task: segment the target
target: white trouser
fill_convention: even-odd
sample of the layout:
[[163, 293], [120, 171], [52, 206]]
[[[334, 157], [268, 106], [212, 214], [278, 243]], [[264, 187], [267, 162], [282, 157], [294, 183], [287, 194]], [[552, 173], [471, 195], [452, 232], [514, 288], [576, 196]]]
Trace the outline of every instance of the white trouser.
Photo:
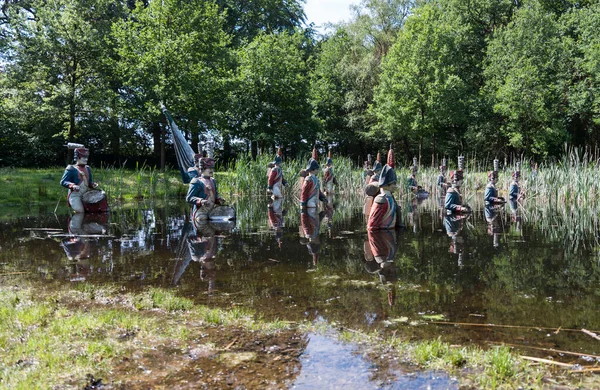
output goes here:
[[79, 191], [75, 191], [71, 190], [69, 197], [69, 202], [73, 210], [77, 213], [84, 213], [84, 208], [82, 198], [85, 192], [89, 191], [89, 189], [83, 180], [79, 186]]

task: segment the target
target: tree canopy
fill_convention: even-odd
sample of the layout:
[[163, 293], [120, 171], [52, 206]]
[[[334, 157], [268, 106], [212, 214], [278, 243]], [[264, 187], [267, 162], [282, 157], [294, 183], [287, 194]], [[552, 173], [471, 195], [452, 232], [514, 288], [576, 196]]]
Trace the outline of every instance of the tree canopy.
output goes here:
[[291, 156], [305, 152], [315, 143], [358, 160], [394, 144], [398, 157], [409, 161], [414, 156], [431, 156], [432, 165], [443, 156], [476, 151], [497, 156], [525, 153], [539, 160], [562, 153], [564, 143], [596, 149], [600, 136], [600, 5], [599, 1], [493, 0], [447, 0], [442, 2], [402, 0], [364, 0], [352, 9], [353, 18], [319, 32], [306, 22], [302, 0], [145, 0], [19, 0], [2, 2], [0, 14], [0, 165], [41, 165], [63, 163], [66, 141], [83, 143], [107, 161], [147, 160], [163, 163], [170, 155], [166, 123], [159, 109], [165, 103], [192, 145], [211, 137], [226, 160], [237, 152], [270, 153], [279, 145]]

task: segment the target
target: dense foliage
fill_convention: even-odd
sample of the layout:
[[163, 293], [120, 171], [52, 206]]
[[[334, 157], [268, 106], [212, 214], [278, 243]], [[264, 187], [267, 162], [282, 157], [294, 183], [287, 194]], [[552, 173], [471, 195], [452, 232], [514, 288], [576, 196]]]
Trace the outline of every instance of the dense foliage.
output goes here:
[[587, 148], [597, 159], [600, 123], [600, 9], [599, 1], [495, 0], [362, 0], [350, 21], [328, 27], [322, 35], [306, 22], [302, 0], [159, 0], [8, 0], [1, 3], [0, 24], [0, 166], [58, 164], [66, 160], [65, 142], [82, 142], [106, 162], [143, 161], [156, 166], [173, 160], [167, 124], [159, 109], [165, 103], [192, 144], [211, 138], [217, 141], [217, 155], [224, 163], [240, 152], [272, 154], [277, 146], [283, 146], [286, 156], [300, 156], [315, 145], [359, 161], [393, 143], [399, 159], [407, 161], [418, 155], [425, 165], [462, 152], [501, 158], [525, 154], [538, 160], [560, 155], [565, 143]]

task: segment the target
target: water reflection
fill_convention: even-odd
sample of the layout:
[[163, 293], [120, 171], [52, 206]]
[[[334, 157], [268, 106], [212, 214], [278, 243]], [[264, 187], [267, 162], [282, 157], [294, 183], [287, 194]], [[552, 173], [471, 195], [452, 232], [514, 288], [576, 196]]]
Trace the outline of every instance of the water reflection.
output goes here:
[[61, 245], [70, 263], [71, 273], [69, 277], [70, 281], [84, 281], [90, 272], [90, 265], [88, 260], [91, 256], [92, 248], [96, 246], [98, 238], [106, 234], [108, 230], [108, 221], [109, 213], [104, 213], [92, 214], [76, 213], [68, 220], [68, 232], [71, 236], [61, 239]]
[[468, 219], [471, 214], [452, 214], [444, 216], [444, 225], [446, 233], [451, 240], [449, 248], [449, 252], [457, 256], [457, 263], [459, 267], [462, 267], [464, 263], [464, 239], [461, 233], [463, 228], [464, 220]]
[[379, 279], [387, 292], [389, 306], [392, 307], [395, 299], [395, 290], [394, 285], [397, 281], [397, 268], [394, 261], [397, 249], [397, 230], [385, 230], [383, 231], [369, 231], [367, 240], [364, 244], [365, 267], [369, 273], [378, 275]]
[[191, 222], [186, 222], [181, 232], [181, 238], [177, 252], [176, 261], [173, 274], [172, 285], [177, 286], [186, 269], [192, 261], [200, 264], [200, 280], [205, 282], [208, 286], [207, 294], [212, 295], [216, 287], [216, 269], [215, 256], [217, 255], [219, 243], [217, 239], [217, 234], [230, 233], [235, 226], [235, 221], [213, 221], [193, 219]]
[[345, 345], [326, 335], [309, 334], [306, 348], [300, 359], [302, 369], [290, 388], [295, 389], [336, 388], [365, 390], [369, 389], [419, 389], [423, 388], [432, 389], [455, 389], [459, 386], [445, 374], [432, 372], [422, 372], [405, 375], [396, 367], [390, 367], [390, 362], [384, 366], [377, 365], [365, 358], [356, 347]]
[[[141, 204], [139, 208], [114, 210], [108, 221], [70, 219], [66, 216], [15, 219], [0, 226], [0, 273], [29, 272], [29, 277], [95, 283], [118, 283], [125, 288], [144, 286], [177, 287], [177, 292], [201, 302], [210, 298], [211, 304], [229, 307], [233, 304], [247, 305], [268, 319], [277, 318], [298, 321], [322, 316], [325, 320], [357, 328], [384, 327], [386, 318], [405, 317], [418, 323], [424, 313], [440, 314], [452, 322], [473, 322], [536, 326], [600, 329], [599, 297], [595, 292], [600, 285], [599, 251], [594, 236], [579, 235], [580, 246], [546, 235], [547, 221], [535, 221], [523, 206], [514, 204], [486, 212], [482, 204], [473, 203], [477, 212], [467, 217], [460, 215], [440, 215], [437, 200], [432, 197], [405, 214], [403, 222], [415, 229], [367, 233], [361, 212], [362, 199], [354, 202], [337, 195], [334, 208], [300, 214], [293, 201], [268, 204], [266, 197], [247, 203], [252, 209], [244, 210], [238, 205], [239, 225], [192, 225], [185, 203], [158, 207]], [[457, 328], [444, 330], [423, 325], [401, 329], [425, 337], [436, 337], [440, 333], [459, 342], [491, 338], [489, 330]], [[569, 336], [562, 331], [549, 337], [536, 332], [525, 335], [530, 343], [541, 342], [590, 350], [584, 338]], [[35, 230], [41, 228], [61, 229], [63, 236]], [[521, 335], [493, 333], [499, 339], [513, 339]], [[556, 215], [545, 219], [558, 221]], [[66, 236], [70, 231], [80, 237]]]
[[407, 210], [408, 226], [412, 229], [413, 233], [417, 233], [420, 228], [420, 212], [419, 208], [425, 199], [426, 198], [420, 197], [412, 197], [408, 203]]
[[519, 204], [517, 200], [515, 199], [509, 199], [508, 203], [511, 211], [511, 221], [513, 224], [515, 231], [520, 233], [521, 231], [521, 212], [519, 208]]
[[269, 228], [274, 231], [275, 238], [278, 246], [281, 250], [282, 246], [283, 234], [283, 229], [285, 226], [284, 215], [285, 211], [283, 208], [283, 198], [275, 198], [274, 200], [270, 198], [269, 202], [267, 215], [269, 224]]
[[302, 210], [300, 218], [301, 223], [300, 230], [300, 243], [306, 246], [310, 255], [311, 254], [313, 266], [317, 266], [319, 258], [319, 254], [321, 247], [320, 235], [319, 237], [321, 222], [326, 214], [325, 211], [318, 212], [317, 208], [308, 208]]
[[487, 224], [487, 231], [488, 235], [492, 236], [493, 247], [497, 248], [499, 246], [500, 238], [501, 233], [502, 235], [501, 217], [499, 217], [499, 212], [504, 208], [504, 204], [500, 205], [486, 204], [484, 211], [485, 217]]

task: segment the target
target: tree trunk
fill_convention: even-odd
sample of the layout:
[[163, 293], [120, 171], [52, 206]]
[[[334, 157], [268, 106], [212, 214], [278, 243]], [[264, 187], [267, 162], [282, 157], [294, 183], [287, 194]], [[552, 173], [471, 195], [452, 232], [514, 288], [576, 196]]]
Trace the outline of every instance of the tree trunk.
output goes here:
[[405, 135], [403, 138], [403, 146], [406, 157], [404, 157], [410, 159], [411, 150], [410, 149], [408, 138]]
[[232, 158], [232, 154], [231, 139], [229, 134], [226, 132], [223, 136], [223, 164], [226, 169], [230, 168], [229, 167], [230, 162]]
[[156, 161], [158, 161], [160, 157], [161, 132], [160, 122], [156, 121], [151, 123], [151, 131], [153, 139], [153, 149], [155, 160]]
[[76, 130], [76, 123], [75, 119], [76, 113], [76, 105], [75, 101], [76, 97], [77, 70], [78, 63], [75, 57], [73, 60], [73, 67], [71, 73], [71, 93], [69, 105], [69, 142], [73, 142], [75, 140]]
[[251, 143], [251, 156], [253, 160], [256, 160], [258, 153], [258, 144], [256, 140], [252, 140]]
[[164, 125], [160, 126], [161, 130], [161, 144], [160, 148], [161, 158], [160, 164], [161, 162], [161, 171], [165, 171], [166, 155], [165, 147], [166, 143], [166, 126]]
[[111, 132], [111, 150], [115, 160], [113, 161], [117, 161], [119, 165], [121, 164], [120, 147], [120, 138], [119, 125], [118, 118], [112, 109], [110, 122]]
[[431, 166], [434, 167], [436, 166], [435, 160], [436, 148], [436, 139], [435, 134], [432, 138], [432, 146], [433, 148], [432, 153], [432, 157]]

